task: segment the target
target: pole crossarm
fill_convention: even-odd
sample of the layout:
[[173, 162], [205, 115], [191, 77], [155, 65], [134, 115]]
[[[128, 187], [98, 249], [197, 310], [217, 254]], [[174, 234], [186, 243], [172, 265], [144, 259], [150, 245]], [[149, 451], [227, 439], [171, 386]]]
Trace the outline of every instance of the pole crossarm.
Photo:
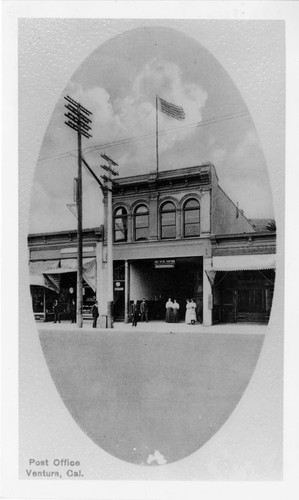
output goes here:
[[[66, 104], [65, 107], [66, 108], [72, 113], [74, 113], [76, 115], [78, 112], [78, 107], [76, 108], [68, 104]], [[80, 111], [80, 116], [81, 120], [88, 124], [93, 122], [83, 114]]]
[[64, 123], [74, 130], [82, 135], [87, 138], [91, 138], [93, 136], [88, 132], [91, 130], [91, 126], [92, 121], [88, 117], [92, 115], [92, 113], [81, 105], [68, 96], [64, 98], [67, 100], [68, 104], [65, 104], [65, 108], [69, 111], [64, 116], [69, 120]]
[[120, 174], [118, 172], [114, 170], [110, 167], [106, 165], [101, 165], [102, 168], [107, 171], [111, 173], [112, 175], [117, 176]]
[[[110, 182], [112, 185], [114, 182], [114, 181], [105, 175], [101, 175], [101, 177], [104, 181], [108, 183]], [[105, 186], [105, 189], [107, 189], [111, 191], [113, 190]]]
[[109, 163], [113, 165], [113, 166], [117, 166], [119, 165], [104, 153], [100, 155], [102, 156], [101, 157]]
[[77, 126], [81, 128], [81, 127], [88, 132], [90, 129], [91, 131], [91, 127], [82, 121], [82, 117], [77, 118], [79, 117], [73, 115], [70, 113], [65, 113], [65, 116], [74, 123], [78, 125]]
[[69, 96], [67, 95], [68, 96], [64, 97], [67, 101], [76, 107], [80, 106], [79, 107], [81, 112], [82, 112], [88, 115], [88, 116], [92, 115], [92, 112], [91, 112], [85, 108], [79, 103], [77, 102]]
[[69, 122], [63, 122], [67, 125], [74, 130], [78, 132], [87, 138], [93, 137], [91, 136], [92, 135], [88, 133], [83, 130], [81, 130], [83, 129], [75, 124], [77, 123]]

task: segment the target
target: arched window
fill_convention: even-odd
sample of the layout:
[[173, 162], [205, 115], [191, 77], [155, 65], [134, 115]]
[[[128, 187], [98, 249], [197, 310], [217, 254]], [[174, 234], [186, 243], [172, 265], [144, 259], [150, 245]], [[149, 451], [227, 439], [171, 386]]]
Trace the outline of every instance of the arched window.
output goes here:
[[134, 216], [134, 237], [135, 241], [148, 240], [149, 232], [149, 214], [148, 209], [146, 205], [140, 205], [135, 209]]
[[185, 203], [183, 212], [184, 214], [184, 237], [194, 237], [200, 235], [200, 206], [198, 201], [194, 199], [190, 199]]
[[116, 209], [114, 213], [114, 242], [122, 242], [127, 241], [127, 212], [125, 208], [123, 207], [119, 207], [121, 208]]
[[162, 205], [160, 213], [160, 217], [161, 239], [170, 239], [176, 237], [176, 210], [175, 205], [171, 202], [167, 202]]

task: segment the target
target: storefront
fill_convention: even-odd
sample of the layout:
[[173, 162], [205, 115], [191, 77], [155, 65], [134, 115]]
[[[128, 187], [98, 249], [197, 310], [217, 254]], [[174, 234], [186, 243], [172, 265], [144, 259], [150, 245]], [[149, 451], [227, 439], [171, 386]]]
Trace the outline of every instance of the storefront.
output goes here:
[[[253, 253], [244, 255], [232, 255], [214, 256], [205, 264], [205, 271], [211, 285], [213, 301], [213, 323], [232, 323], [243, 322], [268, 323], [271, 311], [275, 281], [275, 254], [272, 253], [264, 254]], [[261, 245], [261, 238], [263, 238], [264, 248], [265, 252], [265, 241], [268, 241], [268, 250], [273, 249], [273, 236], [263, 235], [259, 235], [260, 239], [259, 243], [255, 242], [255, 246], [250, 248], [251, 252], [255, 250], [258, 244]], [[217, 251], [221, 253], [221, 243], [218, 239]], [[236, 237], [230, 239], [231, 244], [236, 243]], [[227, 251], [227, 240], [226, 241], [226, 253]], [[244, 234], [242, 238], [244, 241]]]
[[126, 287], [125, 270], [125, 261], [114, 261], [114, 320], [119, 321], [124, 320], [125, 312], [125, 295], [126, 289], [128, 294], [128, 304], [132, 303], [135, 298], [140, 302], [144, 297], [147, 301], [149, 312], [149, 318], [152, 320], [164, 320], [165, 316], [165, 305], [168, 299], [176, 300], [180, 306], [180, 319], [183, 320], [185, 316], [186, 300], [193, 298], [197, 306], [197, 311], [198, 321], [202, 322], [203, 292], [203, 257], [177, 257], [179, 258], [155, 259], [137, 259], [133, 261], [128, 260], [128, 283]]
[[[37, 320], [49, 321], [53, 320], [53, 301], [58, 300], [60, 316], [62, 320], [70, 319], [71, 305], [76, 302], [77, 271], [76, 246], [76, 232], [66, 232], [31, 235], [28, 238], [30, 256], [29, 273], [33, 312]], [[96, 257], [96, 248], [99, 238], [99, 233], [97, 229], [84, 231], [83, 257], [83, 314], [85, 318], [91, 317], [91, 308], [95, 301], [97, 272]]]
[[[42, 319], [46, 321], [52, 320], [53, 316], [53, 304], [55, 300], [58, 300], [61, 319], [70, 319], [71, 305], [74, 300], [76, 306], [76, 285], [77, 275], [76, 271], [69, 271], [63, 268], [58, 268], [52, 270], [46, 269], [38, 275], [33, 272], [30, 276], [31, 294], [33, 311], [36, 319]], [[83, 279], [83, 315], [89, 318], [91, 308], [95, 300], [95, 287], [90, 285]], [[95, 265], [95, 260], [93, 260], [93, 265]], [[31, 263], [33, 268], [35, 263]], [[36, 262], [40, 264], [43, 262]]]

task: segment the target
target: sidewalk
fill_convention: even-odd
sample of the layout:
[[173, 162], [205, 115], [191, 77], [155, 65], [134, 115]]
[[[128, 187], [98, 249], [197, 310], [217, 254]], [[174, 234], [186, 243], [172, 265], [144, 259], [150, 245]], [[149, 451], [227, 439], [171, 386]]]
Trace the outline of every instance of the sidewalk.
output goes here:
[[[199, 323], [192, 325], [187, 325], [183, 322], [175, 324], [176, 323], [167, 323], [160, 321], [139, 322], [136, 327], [132, 327], [131, 323], [126, 324], [123, 322], [114, 322], [114, 329], [100, 329], [99, 327], [92, 329], [92, 320], [84, 320], [81, 331], [90, 330], [104, 332], [147, 332], [176, 333], [210, 333], [233, 334], [256, 334], [265, 335], [267, 330], [267, 325], [263, 324], [251, 323], [225, 324], [221, 324], [209, 326], [205, 326]], [[48, 329], [57, 330], [79, 330], [76, 324], [72, 324], [68, 321], [62, 321], [61, 323], [45, 322], [37, 322], [37, 328], [40, 330]]]

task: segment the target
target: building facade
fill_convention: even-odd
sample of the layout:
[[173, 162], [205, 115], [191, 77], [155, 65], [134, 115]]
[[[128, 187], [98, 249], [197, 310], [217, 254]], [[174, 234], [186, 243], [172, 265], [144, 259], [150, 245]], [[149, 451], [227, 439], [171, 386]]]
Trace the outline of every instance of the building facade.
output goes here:
[[[275, 234], [265, 233], [262, 240], [250, 222], [219, 186], [215, 167], [209, 163], [204, 165], [118, 179], [113, 186], [113, 229], [114, 293], [114, 315], [116, 319], [128, 321], [131, 301], [146, 298], [153, 319], [164, 319], [166, 302], [169, 297], [179, 302], [182, 320], [184, 318], [186, 299], [195, 298], [198, 320], [209, 326], [216, 321], [267, 321], [270, 313], [274, 284], [275, 254]], [[253, 306], [251, 297], [247, 301], [250, 311], [241, 315], [242, 308], [246, 308], [240, 286], [242, 281], [240, 271], [249, 271], [252, 290], [267, 289], [267, 310], [259, 311], [260, 292], [251, 292], [255, 297]], [[225, 285], [228, 280], [227, 290], [233, 286], [234, 308], [232, 314], [225, 313], [226, 292], [220, 286], [212, 272], [218, 273], [217, 278], [221, 276]], [[106, 283], [105, 265], [98, 269], [98, 283]], [[102, 263], [105, 261], [107, 226], [104, 232]], [[104, 305], [105, 288], [98, 290], [99, 303]], [[227, 258], [233, 258], [239, 264], [227, 269]], [[260, 272], [263, 268], [268, 277], [262, 282]], [[213, 262], [217, 258], [217, 267], [220, 259], [222, 269], [213, 267]], [[224, 280], [220, 272], [228, 274]], [[107, 212], [107, 196], [104, 201]]]
[[[76, 230], [51, 233], [32, 234], [28, 236], [30, 287], [33, 311], [36, 319], [47, 321], [53, 319], [53, 304], [55, 299], [59, 299], [60, 315], [61, 319], [69, 319], [72, 301], [76, 301], [77, 271], [77, 235]], [[99, 254], [99, 246], [102, 246], [102, 228], [96, 228], [83, 230], [83, 316], [88, 317], [96, 295], [96, 282], [97, 254]]]
[[[275, 271], [276, 233], [268, 231], [259, 232], [224, 192], [219, 185], [215, 167], [208, 163], [193, 167], [121, 178], [113, 183], [113, 258], [114, 320], [128, 322], [130, 318], [130, 306], [134, 299], [147, 301], [150, 320], [165, 320], [165, 304], [169, 298], [176, 299], [180, 306], [180, 319], [184, 321], [186, 299], [195, 299], [198, 322], [208, 325], [219, 322], [233, 322], [244, 321], [267, 322], [270, 314], [274, 289]], [[69, 286], [68, 275], [75, 273], [76, 243], [76, 233], [63, 232], [50, 235], [30, 235], [29, 240], [31, 275], [33, 283], [34, 269], [46, 278], [65, 275], [64, 285]], [[98, 297], [100, 315], [104, 318], [107, 314], [107, 222], [101, 229], [86, 230], [83, 237], [85, 265], [83, 274], [87, 294]], [[105, 221], [107, 220], [107, 191], [104, 195]], [[70, 288], [75, 289], [74, 279]], [[92, 253], [87, 256], [87, 247]]]

